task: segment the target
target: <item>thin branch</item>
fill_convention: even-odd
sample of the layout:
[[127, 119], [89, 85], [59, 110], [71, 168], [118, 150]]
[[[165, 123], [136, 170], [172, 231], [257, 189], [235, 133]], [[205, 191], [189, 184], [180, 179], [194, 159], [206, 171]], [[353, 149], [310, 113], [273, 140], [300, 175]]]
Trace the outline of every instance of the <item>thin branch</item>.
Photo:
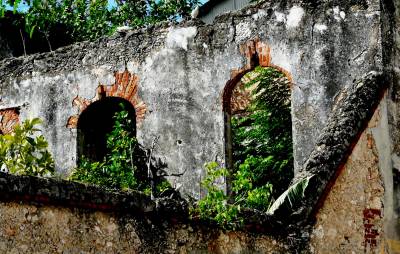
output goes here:
[[24, 52], [24, 56], [28, 55], [26, 53], [26, 51], [25, 40], [23, 34], [22, 35], [22, 31], [20, 28], [19, 30], [22, 42]]
[[49, 40], [48, 32], [44, 32], [45, 37], [48, 45], [49, 47], [50, 52], [54, 51], [52, 49], [52, 48], [51, 44]]

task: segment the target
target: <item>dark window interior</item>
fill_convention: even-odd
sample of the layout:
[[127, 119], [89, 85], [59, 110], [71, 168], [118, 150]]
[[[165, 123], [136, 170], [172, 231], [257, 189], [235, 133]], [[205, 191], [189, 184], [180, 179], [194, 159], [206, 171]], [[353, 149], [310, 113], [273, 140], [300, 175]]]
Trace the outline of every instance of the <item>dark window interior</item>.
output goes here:
[[101, 161], [108, 152], [106, 143], [107, 139], [107, 134], [111, 132], [115, 122], [114, 117], [115, 113], [121, 111], [122, 108], [128, 112], [128, 117], [132, 120], [133, 126], [136, 126], [135, 115], [135, 110], [131, 103], [124, 99], [116, 97], [107, 97], [89, 105], [88, 108], [83, 111], [78, 120], [78, 138], [77, 143], [78, 149], [78, 158], [84, 156], [93, 161]]

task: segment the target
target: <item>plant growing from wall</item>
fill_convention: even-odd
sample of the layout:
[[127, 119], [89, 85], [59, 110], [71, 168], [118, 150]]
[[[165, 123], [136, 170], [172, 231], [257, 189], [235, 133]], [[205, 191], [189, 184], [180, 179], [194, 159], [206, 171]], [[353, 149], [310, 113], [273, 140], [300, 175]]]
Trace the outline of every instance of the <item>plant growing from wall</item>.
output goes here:
[[[216, 162], [206, 164], [206, 177], [202, 182], [202, 187], [206, 189], [207, 193], [204, 198], [198, 202], [194, 212], [204, 219], [209, 218], [225, 228], [233, 228], [240, 225], [243, 220], [240, 216], [240, 211], [246, 208], [255, 209], [266, 213], [276, 199], [282, 204], [291, 203], [294, 198], [300, 197], [299, 193], [304, 193], [309, 180], [293, 186], [286, 192], [293, 175], [292, 137], [291, 130], [290, 94], [287, 80], [282, 73], [272, 68], [264, 68], [258, 67], [253, 71], [246, 75], [245, 87], [250, 88], [253, 99], [245, 112], [240, 115], [234, 115], [231, 120], [232, 126], [233, 159], [234, 163], [232, 170], [221, 169]], [[226, 178], [231, 175], [231, 196], [227, 196], [217, 183], [218, 178]], [[275, 204], [272, 210], [276, 210], [279, 204]], [[278, 198], [283, 193], [285, 194]]]
[[225, 228], [235, 228], [236, 226], [241, 224], [241, 218], [238, 218], [238, 213], [240, 210], [240, 205], [232, 204], [228, 203], [228, 197], [223, 189], [218, 185], [218, 181], [222, 180], [228, 175], [228, 171], [224, 168], [219, 167], [218, 163], [214, 162], [209, 163], [205, 164], [206, 175], [205, 179], [202, 180], [201, 185], [207, 192], [204, 198], [198, 201], [195, 208], [191, 211], [194, 216], [199, 215], [200, 218], [206, 220], [210, 219]]
[[234, 172], [238, 171], [244, 173], [246, 178], [251, 179], [254, 188], [264, 186], [266, 182], [272, 185], [272, 194], [266, 203], [270, 203], [271, 199], [276, 199], [288, 186], [293, 176], [293, 159], [292, 144], [290, 88], [287, 79], [282, 72], [270, 67], [266, 68], [256, 67], [254, 71], [247, 74], [246, 77], [249, 81], [244, 84], [248, 88], [253, 88], [252, 93], [253, 99], [247, 108], [245, 114], [232, 117], [233, 149]]
[[44, 176], [49, 176], [54, 174], [54, 162], [51, 155], [47, 150], [48, 144], [43, 135], [37, 135], [40, 130], [35, 126], [41, 123], [40, 119], [34, 118], [34, 119], [25, 121], [21, 124], [16, 126], [13, 132], [9, 134], [0, 135], [0, 168], [4, 171], [19, 175]]
[[137, 146], [137, 142], [134, 136], [132, 122], [128, 117], [128, 112], [124, 110], [116, 113], [114, 117], [114, 126], [112, 131], [107, 135], [107, 146], [108, 152], [103, 161], [91, 161], [83, 156], [80, 160], [78, 167], [73, 171], [69, 178], [71, 180], [82, 182], [90, 183], [111, 188], [124, 189], [140, 189], [141, 185], [137, 182], [137, 178], [135, 175], [137, 168], [135, 164], [134, 151]]
[[128, 189], [142, 191], [146, 194], [155, 197], [167, 190], [172, 188], [168, 181], [163, 178], [166, 174], [161, 170], [162, 166], [155, 166], [153, 162], [152, 153], [156, 140], [154, 140], [151, 148], [144, 152], [136, 140], [134, 133], [135, 128], [132, 121], [129, 117], [128, 111], [124, 110], [121, 103], [122, 110], [114, 115], [114, 123], [112, 131], [107, 136], [107, 148], [108, 152], [102, 161], [92, 161], [84, 157], [80, 159], [78, 167], [73, 170], [69, 178], [71, 180], [94, 184], [109, 188], [126, 190]]

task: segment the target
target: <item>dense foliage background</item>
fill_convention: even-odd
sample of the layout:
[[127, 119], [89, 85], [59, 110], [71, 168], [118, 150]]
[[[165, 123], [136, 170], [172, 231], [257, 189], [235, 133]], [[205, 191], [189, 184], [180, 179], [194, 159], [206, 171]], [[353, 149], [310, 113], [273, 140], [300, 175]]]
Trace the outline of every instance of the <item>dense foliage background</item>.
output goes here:
[[288, 81], [284, 74], [273, 68], [267, 68], [257, 67], [254, 71], [247, 74], [248, 82], [244, 84], [247, 88], [254, 87], [252, 91], [253, 99], [250, 105], [246, 110], [246, 113], [232, 116], [233, 155], [234, 167], [238, 179], [242, 178], [241, 174], [247, 175], [245, 178], [251, 179], [252, 188], [267, 188], [267, 182], [271, 190], [270, 199], [276, 199], [288, 186], [293, 176], [293, 156], [290, 89]]
[[167, 20], [178, 20], [186, 18], [194, 7], [199, 3], [199, 0], [118, 0], [111, 6], [108, 0], [1, 0], [0, 11], [0, 17], [12, 20], [11, 24], [16, 32], [20, 30], [21, 39], [20, 42], [25, 48], [29, 47], [30, 40], [36, 36], [36, 40], [45, 40], [50, 51], [54, 49], [54, 45], [59, 46], [65, 46], [56, 39], [58, 37], [67, 44], [87, 40], [94, 40], [104, 35], [108, 35], [114, 32], [119, 26], [139, 27]]
[[[274, 210], [280, 205], [286, 202], [301, 197], [308, 183], [308, 179], [288, 189], [290, 183], [293, 178], [293, 157], [291, 119], [291, 106], [289, 82], [284, 74], [273, 68], [265, 68], [259, 67], [245, 76], [246, 82], [242, 81], [251, 92], [252, 98], [250, 105], [241, 113], [231, 117], [233, 156], [234, 165], [232, 170], [221, 168], [216, 162], [206, 163], [206, 178], [202, 181], [202, 185], [207, 191], [206, 196], [198, 202], [197, 206], [194, 210], [194, 214], [204, 219], [211, 219], [223, 227], [228, 228], [234, 228], [241, 225], [244, 219], [240, 214], [243, 209], [254, 209], [264, 212]], [[228, 176], [232, 179], [231, 193], [229, 196], [218, 184], [219, 180]]]

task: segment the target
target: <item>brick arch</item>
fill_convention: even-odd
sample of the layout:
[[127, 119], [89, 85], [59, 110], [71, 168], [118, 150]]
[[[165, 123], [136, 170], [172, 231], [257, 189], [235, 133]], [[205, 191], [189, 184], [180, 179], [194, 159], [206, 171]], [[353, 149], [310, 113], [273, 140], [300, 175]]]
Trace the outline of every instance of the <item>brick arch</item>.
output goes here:
[[79, 96], [75, 97], [72, 102], [74, 106], [78, 107], [79, 113], [76, 115], [69, 117], [66, 127], [69, 128], [77, 128], [79, 116], [89, 105], [103, 98], [108, 97], [118, 97], [126, 100], [130, 102], [135, 109], [136, 117], [136, 124], [139, 124], [144, 118], [147, 108], [145, 103], [139, 98], [138, 93], [138, 83], [139, 79], [137, 75], [132, 74], [127, 70], [115, 73], [115, 80], [114, 84], [110, 85], [105, 85], [101, 84], [97, 87], [96, 91], [96, 95], [91, 99], [84, 98]]
[[1, 109], [0, 112], [0, 134], [7, 134], [11, 133], [14, 129], [15, 125], [17, 125], [19, 122], [19, 108], [8, 108], [6, 109]]
[[[237, 69], [231, 71], [231, 79], [226, 84], [223, 91], [222, 99], [224, 118], [224, 126], [225, 160], [225, 166], [229, 169], [233, 169], [233, 156], [231, 123], [232, 111], [231, 99], [234, 92], [235, 88], [240, 82], [244, 75], [254, 70], [256, 66], [267, 67], [271, 67], [283, 73], [289, 82], [288, 86], [291, 88], [293, 83], [291, 74], [286, 70], [271, 63], [270, 47], [266, 43], [262, 42], [258, 39], [254, 39], [240, 45], [240, 53], [246, 58], [246, 63], [244, 67]], [[250, 103], [250, 96], [243, 95], [241, 99], [247, 100], [249, 101], [238, 101], [235, 103], [246, 104]], [[228, 176], [226, 190], [229, 195], [231, 192], [231, 180]]]
[[271, 67], [283, 73], [289, 82], [289, 87], [292, 87], [293, 81], [291, 74], [288, 71], [281, 67], [271, 63], [271, 49], [266, 43], [262, 42], [258, 39], [251, 40], [241, 45], [240, 46], [240, 53], [245, 57], [246, 61], [245, 66], [239, 69], [235, 69], [231, 71], [231, 78], [226, 84], [224, 88], [222, 97], [223, 109], [224, 112], [231, 113], [231, 104], [230, 102], [234, 89], [244, 75], [254, 70], [256, 66], [267, 67]]

